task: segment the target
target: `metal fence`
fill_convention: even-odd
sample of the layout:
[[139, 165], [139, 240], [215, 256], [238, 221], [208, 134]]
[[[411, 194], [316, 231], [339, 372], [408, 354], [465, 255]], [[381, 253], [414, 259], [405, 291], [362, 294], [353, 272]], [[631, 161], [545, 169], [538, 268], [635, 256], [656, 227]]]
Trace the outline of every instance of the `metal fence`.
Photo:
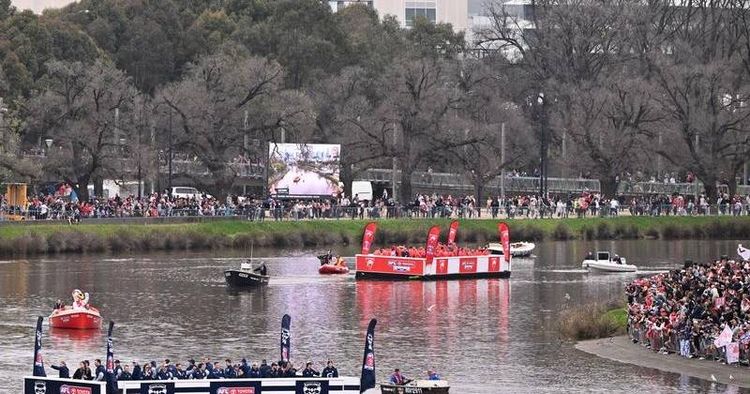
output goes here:
[[256, 205], [222, 206], [211, 209], [191, 207], [156, 209], [112, 209], [108, 207], [95, 209], [88, 215], [75, 210], [49, 209], [45, 211], [33, 208], [25, 211], [14, 209], [0, 209], [0, 220], [49, 221], [60, 221], [77, 222], [81, 220], [140, 218], [145, 219], [170, 218], [232, 218], [256, 221], [270, 220], [281, 221], [362, 219], [372, 220], [394, 218], [429, 219], [433, 218], [484, 219], [528, 219], [549, 218], [635, 216], [737, 216], [750, 215], [750, 206], [744, 206], [739, 212], [728, 205], [676, 209], [670, 205], [644, 205], [628, 206], [620, 205], [616, 210], [606, 206], [598, 208], [592, 206], [584, 210], [569, 206], [548, 206], [544, 205], [533, 207], [525, 206], [505, 205], [487, 208], [473, 209], [465, 205], [453, 206], [386, 206], [364, 207], [343, 207], [334, 205], [325, 207], [303, 206], [287, 206], [279, 205], [271, 207]]

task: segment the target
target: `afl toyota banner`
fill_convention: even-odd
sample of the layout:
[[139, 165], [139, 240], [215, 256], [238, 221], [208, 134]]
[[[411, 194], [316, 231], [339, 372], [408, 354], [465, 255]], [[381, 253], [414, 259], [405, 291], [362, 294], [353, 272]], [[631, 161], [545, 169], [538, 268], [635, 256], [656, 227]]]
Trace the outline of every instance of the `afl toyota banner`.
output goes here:
[[50, 378], [37, 378], [29, 377], [24, 379], [24, 394], [105, 394], [105, 384], [102, 382], [89, 382], [77, 380]]

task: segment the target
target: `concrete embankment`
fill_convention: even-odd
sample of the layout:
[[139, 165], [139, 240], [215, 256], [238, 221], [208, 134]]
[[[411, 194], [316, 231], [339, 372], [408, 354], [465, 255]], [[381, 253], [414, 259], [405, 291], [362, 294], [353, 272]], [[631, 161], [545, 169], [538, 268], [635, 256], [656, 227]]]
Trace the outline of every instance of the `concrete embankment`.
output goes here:
[[715, 361], [692, 359], [685, 358], [674, 354], [666, 355], [655, 352], [633, 343], [627, 336], [619, 336], [615, 337], [583, 341], [576, 343], [576, 349], [604, 358], [620, 362], [663, 371], [691, 376], [709, 381], [746, 388], [750, 388], [750, 368], [743, 366], [730, 366]]

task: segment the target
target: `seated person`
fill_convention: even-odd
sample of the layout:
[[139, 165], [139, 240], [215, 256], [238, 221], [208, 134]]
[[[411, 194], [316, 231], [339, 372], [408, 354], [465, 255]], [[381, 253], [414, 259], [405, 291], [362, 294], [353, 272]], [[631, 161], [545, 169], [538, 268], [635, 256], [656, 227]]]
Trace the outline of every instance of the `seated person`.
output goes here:
[[389, 383], [395, 385], [403, 385], [411, 381], [411, 380], [402, 375], [399, 368], [396, 368], [392, 374], [391, 374], [389, 379]]

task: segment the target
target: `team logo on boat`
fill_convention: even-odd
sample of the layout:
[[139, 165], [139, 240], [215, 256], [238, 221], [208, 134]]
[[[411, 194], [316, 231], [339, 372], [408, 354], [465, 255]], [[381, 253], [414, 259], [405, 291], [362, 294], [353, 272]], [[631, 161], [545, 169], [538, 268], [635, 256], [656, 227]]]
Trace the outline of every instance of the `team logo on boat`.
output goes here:
[[370, 258], [369, 257], [366, 261], [366, 264], [368, 268], [372, 268], [372, 267], [374, 264], [374, 259]]
[[322, 390], [321, 383], [319, 382], [305, 382], [303, 388], [303, 393], [306, 394], [321, 394]]
[[36, 381], [34, 384], [34, 394], [46, 394], [46, 383], [42, 381]]
[[164, 384], [152, 384], [148, 386], [148, 394], [167, 394], [167, 386]]

